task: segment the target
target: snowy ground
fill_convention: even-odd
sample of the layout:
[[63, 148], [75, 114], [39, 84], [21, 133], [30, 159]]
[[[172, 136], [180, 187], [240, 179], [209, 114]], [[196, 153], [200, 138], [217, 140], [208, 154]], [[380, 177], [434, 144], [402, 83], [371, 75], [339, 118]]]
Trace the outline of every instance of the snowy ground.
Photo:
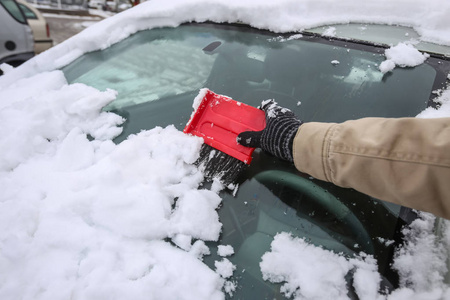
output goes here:
[[[213, 271], [201, 262], [210, 251], [203, 241], [217, 241], [222, 226], [216, 211], [221, 202], [216, 184], [212, 190], [201, 189], [202, 173], [192, 165], [198, 155], [201, 140], [184, 135], [171, 126], [142, 132], [117, 145], [110, 140], [121, 131], [122, 118], [112, 113], [102, 112], [101, 108], [115, 99], [116, 94], [113, 90], [100, 91], [82, 84], [67, 84], [62, 72], [56, 70], [88, 51], [105, 48], [139, 30], [161, 26], [174, 26], [189, 20], [245, 21], [257, 27], [278, 31], [295, 31], [319, 25], [360, 21], [414, 26], [424, 40], [450, 45], [450, 2], [442, 0], [391, 1], [387, 0], [367, 1], [364, 6], [353, 0], [293, 1], [182, 0], [164, 1], [152, 0], [94, 25], [16, 69], [1, 65], [6, 74], [0, 78], [0, 264], [0, 299], [223, 299], [225, 291], [231, 294], [234, 288], [232, 281], [234, 267], [226, 257], [233, 254], [233, 249], [227, 245], [218, 248], [221, 257]], [[443, 280], [450, 240], [449, 222], [442, 221], [443, 239], [437, 242], [433, 233], [434, 216], [425, 214], [404, 231], [408, 243], [398, 250], [394, 265], [401, 275], [401, 288], [386, 296], [379, 290], [379, 278], [373, 258], [363, 255], [350, 259], [313, 246], [286, 233], [277, 234], [272, 244], [272, 249], [261, 258], [261, 269], [266, 280], [284, 283], [282, 292], [297, 299], [345, 299], [347, 288], [343, 277], [350, 271], [355, 271], [354, 287], [361, 299], [450, 299], [450, 290]], [[386, 51], [387, 60], [381, 71], [388, 72], [390, 68], [421, 64], [426, 58], [409, 45], [399, 44]], [[427, 109], [419, 117], [429, 118], [450, 115], [450, 90], [445, 90], [437, 100], [442, 104], [439, 110]]]
[[49, 25], [51, 36], [53, 40], [55, 45], [59, 44], [69, 38], [80, 32], [86, 28], [102, 20], [102, 18], [94, 17], [85, 17], [69, 15], [58, 14], [48, 13], [43, 13], [44, 16]]

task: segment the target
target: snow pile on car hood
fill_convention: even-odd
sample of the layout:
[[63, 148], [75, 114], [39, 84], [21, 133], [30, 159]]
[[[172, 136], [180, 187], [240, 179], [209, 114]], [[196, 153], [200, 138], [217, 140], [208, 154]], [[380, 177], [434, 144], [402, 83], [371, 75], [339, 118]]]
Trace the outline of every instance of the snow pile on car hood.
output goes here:
[[[115, 92], [110, 90], [102, 92], [82, 84], [67, 85], [62, 71], [54, 71], [18, 81], [8, 88], [0, 91], [0, 188], [0, 299], [110, 299], [112, 294], [116, 299], [223, 299], [222, 287], [225, 280], [201, 262], [202, 256], [210, 252], [203, 241], [217, 240], [222, 227], [216, 209], [222, 201], [215, 192], [198, 188], [204, 176], [192, 163], [197, 159], [202, 140], [182, 134], [172, 126], [142, 132], [117, 145], [110, 140], [121, 131], [122, 118], [112, 113], [101, 112], [101, 108], [115, 98]], [[169, 240], [183, 249], [173, 246]]]

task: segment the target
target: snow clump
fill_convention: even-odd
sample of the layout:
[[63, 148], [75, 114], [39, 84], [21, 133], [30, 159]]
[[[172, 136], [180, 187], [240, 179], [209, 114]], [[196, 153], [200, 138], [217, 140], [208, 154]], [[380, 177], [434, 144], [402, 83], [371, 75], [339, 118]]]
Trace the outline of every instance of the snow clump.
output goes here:
[[232, 246], [230, 245], [219, 245], [218, 248], [218, 255], [223, 257], [232, 255], [234, 254], [234, 250]]
[[229, 259], [224, 258], [223, 260], [219, 261], [215, 261], [215, 266], [217, 270], [217, 273], [221, 275], [224, 278], [228, 278], [232, 276], [234, 271], [236, 268], [237, 267], [228, 260]]
[[336, 35], [336, 28], [332, 26], [331, 26], [327, 28], [323, 33], [324, 36], [331, 37], [335, 37]]
[[450, 117], [450, 90], [448, 87], [447, 89], [439, 91], [439, 96], [435, 99], [434, 100], [438, 105], [438, 109], [432, 108], [434, 107], [429, 107], [427, 108], [419, 114], [418, 113], [417, 117], [422, 118], [431, 118], [446, 117]]
[[386, 73], [393, 70], [395, 66], [406, 67], [413, 67], [422, 64], [430, 55], [426, 53], [422, 53], [416, 49], [413, 45], [405, 43], [399, 43], [398, 45], [385, 50], [385, 55], [387, 59], [380, 64], [379, 68], [382, 73]]
[[378, 292], [378, 287], [381, 279], [377, 269], [376, 260], [372, 257], [363, 254], [359, 257], [349, 259], [343, 256], [307, 243], [304, 239], [293, 237], [288, 233], [284, 232], [276, 235], [271, 245], [271, 251], [264, 254], [260, 265], [264, 280], [268, 280], [275, 283], [280, 283], [284, 282], [280, 290], [286, 297], [297, 299], [347, 299], [347, 283], [345, 277], [350, 271], [354, 271], [354, 283], [355, 289], [368, 299], [374, 299]]
[[[199, 188], [204, 176], [192, 163], [198, 158], [202, 140], [182, 133], [171, 126], [141, 132], [116, 145], [111, 139], [121, 133], [122, 117], [100, 110], [104, 106], [115, 99], [116, 92], [109, 90], [102, 92], [83, 84], [67, 84], [62, 71], [51, 71], [20, 80], [0, 91], [0, 187], [0, 286], [0, 299], [108, 299], [113, 295], [118, 299], [224, 299], [225, 280], [202, 262], [202, 257], [210, 251], [203, 241], [217, 241], [222, 228], [217, 211], [222, 199], [214, 192]], [[220, 275], [227, 275], [222, 267]]]

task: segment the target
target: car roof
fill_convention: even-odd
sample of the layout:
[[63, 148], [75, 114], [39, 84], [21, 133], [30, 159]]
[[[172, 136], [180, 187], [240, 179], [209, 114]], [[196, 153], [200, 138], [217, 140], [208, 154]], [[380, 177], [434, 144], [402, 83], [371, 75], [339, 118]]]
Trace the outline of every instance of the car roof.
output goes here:
[[348, 24], [337, 24], [317, 27], [305, 30], [306, 33], [318, 34], [325, 36], [331, 36], [338, 39], [344, 39], [383, 46], [389, 47], [401, 43], [412, 43], [418, 50], [427, 52], [431, 54], [444, 55], [442, 56], [450, 57], [450, 46], [442, 45], [437, 44], [420, 40], [420, 35], [413, 28], [405, 26], [376, 24], [358, 23], [352, 23]]

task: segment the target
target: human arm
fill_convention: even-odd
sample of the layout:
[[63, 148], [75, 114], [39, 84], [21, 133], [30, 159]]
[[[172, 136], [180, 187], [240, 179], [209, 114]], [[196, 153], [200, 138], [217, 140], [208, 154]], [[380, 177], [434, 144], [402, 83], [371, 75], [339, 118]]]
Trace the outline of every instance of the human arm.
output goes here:
[[450, 118], [429, 119], [407, 118], [365, 118], [337, 124], [333, 123], [306, 123], [300, 126], [293, 143], [293, 151], [294, 163], [297, 169], [319, 179], [331, 182], [342, 187], [350, 187], [376, 198], [420, 210], [431, 212], [435, 215], [450, 219]]
[[[272, 141], [279, 140], [278, 145], [285, 145], [291, 143], [286, 139], [292, 139], [292, 153], [293, 161], [297, 169], [318, 179], [328, 181], [342, 187], [352, 188], [376, 198], [420, 210], [431, 212], [438, 216], [450, 219], [450, 118], [432, 119], [404, 118], [393, 119], [385, 118], [366, 118], [337, 124], [313, 122], [296, 125], [298, 129], [294, 137], [288, 136], [282, 137], [268, 134], [269, 130], [264, 134], [254, 135], [253, 144], [248, 146], [259, 147], [268, 152], [285, 160], [269, 147], [264, 147]], [[268, 123], [265, 130], [276, 124], [277, 118]], [[252, 133], [243, 133], [239, 136], [248, 138]], [[266, 119], [270, 114], [270, 109], [266, 108]], [[263, 143], [259, 142], [263, 136], [266, 141]], [[289, 118], [297, 118], [291, 113]], [[247, 145], [242, 138], [240, 143]]]

